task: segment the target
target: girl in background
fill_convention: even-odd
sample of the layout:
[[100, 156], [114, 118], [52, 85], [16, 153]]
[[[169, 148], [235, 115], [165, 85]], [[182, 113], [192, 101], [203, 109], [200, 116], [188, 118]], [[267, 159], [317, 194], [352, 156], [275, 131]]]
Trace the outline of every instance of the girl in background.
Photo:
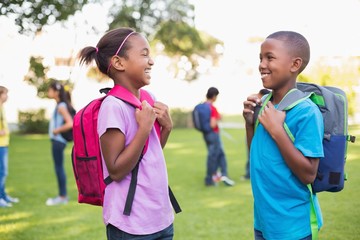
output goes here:
[[66, 182], [66, 175], [64, 167], [64, 150], [66, 146], [67, 142], [62, 136], [61, 133], [71, 129], [73, 125], [73, 121], [70, 112], [75, 110], [72, 106], [69, 92], [65, 90], [63, 85], [59, 81], [55, 81], [50, 84], [48, 91], [48, 97], [56, 101], [56, 106], [53, 114], [49, 124], [49, 136], [51, 140], [52, 152], [52, 156], [53, 158], [58, 187], [58, 196], [51, 198], [47, 198], [46, 205], [50, 206], [68, 203], [67, 191]]

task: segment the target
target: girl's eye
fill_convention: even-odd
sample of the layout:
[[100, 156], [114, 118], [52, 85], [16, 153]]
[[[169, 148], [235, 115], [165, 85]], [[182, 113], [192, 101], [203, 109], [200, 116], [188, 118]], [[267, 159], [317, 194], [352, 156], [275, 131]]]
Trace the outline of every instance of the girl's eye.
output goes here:
[[146, 57], [149, 56], [149, 51], [148, 50], [144, 50], [141, 55]]

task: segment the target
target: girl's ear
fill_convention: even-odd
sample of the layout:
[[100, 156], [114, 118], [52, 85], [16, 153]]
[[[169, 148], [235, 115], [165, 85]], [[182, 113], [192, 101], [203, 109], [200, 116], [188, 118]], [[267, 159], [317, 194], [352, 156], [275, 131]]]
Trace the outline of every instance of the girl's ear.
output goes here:
[[295, 72], [299, 71], [300, 67], [301, 68], [303, 61], [302, 59], [298, 57], [298, 58], [293, 59], [293, 62], [291, 68], [291, 72]]
[[112, 57], [110, 61], [111, 61], [112, 67], [119, 71], [123, 71], [125, 70], [124, 65], [124, 58], [120, 57], [116, 55]]

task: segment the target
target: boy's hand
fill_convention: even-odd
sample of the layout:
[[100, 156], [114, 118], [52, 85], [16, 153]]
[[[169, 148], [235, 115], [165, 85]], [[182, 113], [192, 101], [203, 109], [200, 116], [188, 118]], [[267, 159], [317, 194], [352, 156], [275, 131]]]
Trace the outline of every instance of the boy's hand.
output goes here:
[[261, 99], [258, 98], [257, 94], [253, 94], [248, 97], [246, 101], [244, 101], [243, 106], [244, 104], [243, 115], [243, 116], [247, 125], [254, 125], [254, 109], [256, 106], [257, 105], [261, 105]]
[[273, 104], [269, 101], [258, 118], [260, 122], [269, 133], [272, 137], [274, 133], [279, 132], [282, 128], [283, 130], [283, 124], [285, 120], [286, 115], [284, 111], [280, 111], [276, 109], [275, 108]]
[[171, 130], [173, 126], [173, 123], [170, 115], [168, 106], [165, 104], [161, 102], [156, 101], [153, 107], [158, 121], [161, 126], [166, 129]]

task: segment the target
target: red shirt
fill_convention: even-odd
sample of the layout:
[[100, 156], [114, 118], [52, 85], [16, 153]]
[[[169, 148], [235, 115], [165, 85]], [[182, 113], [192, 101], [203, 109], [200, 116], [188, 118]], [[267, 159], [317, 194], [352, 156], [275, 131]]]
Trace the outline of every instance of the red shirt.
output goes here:
[[[215, 107], [214, 105], [210, 104], [211, 110], [211, 118], [215, 118], [218, 122], [221, 118], [221, 117], [219, 113]], [[213, 130], [214, 132], [219, 133], [219, 128], [217, 123], [215, 128], [213, 128]]]

